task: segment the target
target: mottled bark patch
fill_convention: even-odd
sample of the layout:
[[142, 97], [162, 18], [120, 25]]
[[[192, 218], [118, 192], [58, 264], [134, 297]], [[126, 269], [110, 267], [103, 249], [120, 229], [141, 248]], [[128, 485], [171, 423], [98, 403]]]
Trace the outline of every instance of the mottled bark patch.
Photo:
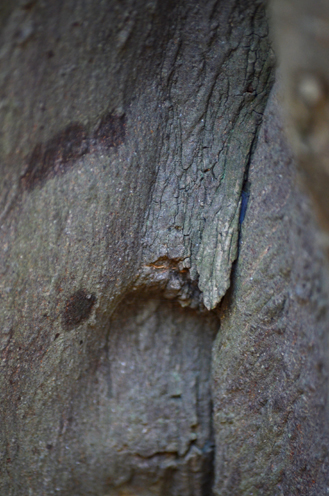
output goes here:
[[109, 115], [104, 116], [99, 126], [94, 134], [94, 138], [98, 144], [108, 149], [109, 148], [118, 146], [123, 144], [125, 136], [125, 117], [123, 116], [119, 117], [111, 114], [107, 114]]
[[96, 295], [87, 293], [85, 290], [82, 289], [77, 291], [70, 296], [66, 302], [64, 310], [62, 316], [62, 320], [63, 326], [67, 331], [72, 329], [88, 318], [96, 301]]
[[79, 123], [74, 123], [53, 137], [45, 143], [38, 143], [34, 148], [32, 152], [27, 158], [27, 168], [21, 179], [21, 187], [25, 190], [31, 191], [37, 187], [43, 186], [48, 180], [58, 175], [62, 175], [68, 171], [78, 159], [96, 149], [100, 146], [108, 150], [109, 149], [123, 144], [125, 136], [125, 120], [124, 116], [120, 117], [110, 114], [106, 114], [102, 119], [97, 129], [89, 133], [85, 127]]
[[89, 152], [89, 145], [85, 129], [82, 125], [75, 123], [59, 133], [44, 144], [40, 143], [36, 145], [28, 159], [28, 166], [26, 171], [21, 180], [21, 183], [24, 189], [31, 190], [38, 186], [42, 186], [45, 182], [56, 175], [63, 174], [70, 168], [77, 159]]

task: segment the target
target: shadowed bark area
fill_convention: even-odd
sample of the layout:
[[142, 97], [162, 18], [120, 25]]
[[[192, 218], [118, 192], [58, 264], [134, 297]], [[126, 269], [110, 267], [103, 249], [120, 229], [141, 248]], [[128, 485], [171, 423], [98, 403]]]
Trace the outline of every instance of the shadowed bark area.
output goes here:
[[[241, 246], [245, 236], [259, 250], [272, 226], [266, 217], [259, 221], [260, 233], [248, 219], [248, 172], [255, 150], [263, 113], [273, 81], [273, 54], [270, 46], [264, 3], [256, 1], [101, 1], [60, 0], [52, 2], [18, 0], [4, 6], [1, 24], [0, 81], [1, 122], [0, 127], [0, 225], [1, 367], [0, 492], [9, 496], [33, 495], [94, 496], [208, 496], [212, 493], [248, 494], [251, 487], [270, 495], [280, 487], [292, 488], [297, 474], [293, 455], [282, 455], [280, 449], [265, 457], [262, 473], [257, 463], [244, 465], [238, 457], [247, 450], [245, 426], [257, 415], [239, 399], [231, 402], [234, 429], [221, 428], [228, 407], [224, 399], [245, 354], [240, 341], [245, 320], [237, 312], [244, 300], [239, 290], [240, 270], [251, 262], [253, 255], [245, 258]], [[297, 327], [304, 330], [295, 342], [289, 330], [286, 344], [272, 339], [273, 353], [286, 356], [287, 366], [309, 372], [319, 398], [324, 398], [324, 372], [314, 376], [315, 357], [321, 344], [322, 314], [318, 309], [320, 296], [291, 315]], [[227, 355], [217, 343], [213, 365], [214, 412], [211, 391], [211, 349], [218, 327], [218, 306], [233, 280], [233, 290], [227, 304], [237, 323], [224, 316], [217, 340], [235, 339]], [[270, 242], [278, 256], [278, 270], [283, 263], [284, 284], [278, 291], [294, 294], [296, 280], [287, 276], [300, 270], [279, 237]], [[306, 413], [302, 420], [308, 445], [318, 440], [318, 430], [307, 424], [312, 417], [321, 425], [323, 415], [314, 395], [304, 394]], [[317, 281], [318, 260], [305, 240], [315, 232], [310, 221], [301, 235], [291, 229], [291, 241], [313, 257], [309, 276]], [[257, 314], [267, 293], [260, 283], [250, 305], [250, 314]], [[273, 154], [265, 160], [270, 172], [288, 151], [273, 144]], [[250, 171], [250, 202], [253, 197], [253, 183], [266, 189], [267, 167], [257, 176]], [[297, 372], [282, 404], [283, 417], [294, 403]], [[288, 469], [268, 483], [268, 472], [283, 459]], [[238, 256], [239, 219], [243, 224], [239, 261], [232, 280], [232, 265]], [[290, 199], [292, 178], [285, 169], [282, 182]], [[267, 388], [268, 376], [260, 368], [258, 389]], [[301, 218], [296, 202], [288, 205], [294, 219]], [[274, 211], [282, 203], [280, 194], [269, 200]], [[264, 269], [262, 276], [267, 285], [272, 284], [272, 272]], [[263, 439], [255, 439], [255, 451], [262, 456]], [[270, 140], [280, 142], [281, 130], [276, 127]], [[266, 415], [258, 424], [269, 430]], [[265, 436], [266, 453], [273, 438]], [[296, 294], [303, 299], [304, 282]], [[324, 488], [321, 476], [315, 487]]]

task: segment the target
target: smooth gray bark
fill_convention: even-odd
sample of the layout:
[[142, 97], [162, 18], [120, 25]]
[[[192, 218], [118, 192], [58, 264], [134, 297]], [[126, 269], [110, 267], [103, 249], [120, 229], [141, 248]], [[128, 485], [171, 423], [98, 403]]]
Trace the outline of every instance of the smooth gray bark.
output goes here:
[[296, 187], [294, 164], [280, 124], [279, 105], [274, 95], [262, 118], [274, 79], [274, 60], [263, 2], [249, 1], [159, 2], [155, 1], [58, 1], [6, 2], [3, 8], [0, 61], [1, 239], [1, 371], [0, 488], [3, 495], [206, 496], [213, 494], [325, 494], [327, 485], [326, 356], [327, 302], [325, 298], [326, 266], [316, 245], [317, 232], [305, 194]]
[[270, 97], [249, 171], [250, 195], [247, 213], [241, 229], [239, 256], [232, 278], [232, 286], [221, 308], [221, 325], [213, 352], [213, 376], [214, 420], [216, 435], [216, 494], [288, 495], [293, 494], [310, 495], [325, 494], [328, 486], [328, 415], [327, 404], [328, 274], [325, 260], [319, 248], [321, 238], [315, 227], [310, 202], [300, 187], [293, 157], [285, 138], [278, 95], [274, 93]]

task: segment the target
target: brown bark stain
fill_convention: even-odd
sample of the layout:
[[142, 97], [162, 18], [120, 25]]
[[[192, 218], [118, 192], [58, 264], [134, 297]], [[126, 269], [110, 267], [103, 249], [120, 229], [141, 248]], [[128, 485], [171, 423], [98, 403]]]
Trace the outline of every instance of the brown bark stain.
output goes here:
[[106, 150], [117, 147], [124, 143], [125, 135], [125, 117], [108, 114], [101, 119], [100, 125], [92, 133], [88, 133], [86, 127], [79, 123], [73, 123], [50, 139], [45, 143], [38, 143], [27, 158], [27, 168], [24, 174], [21, 178], [21, 189], [31, 191], [37, 187], [41, 187], [50, 179], [58, 175], [62, 175], [72, 168], [77, 160], [85, 155], [95, 151], [100, 147]]
[[71, 330], [89, 317], [91, 313], [93, 307], [96, 301], [96, 296], [93, 294], [89, 294], [84, 290], [82, 289], [77, 291], [70, 296], [66, 302], [64, 310], [62, 316], [63, 327], [67, 330]]

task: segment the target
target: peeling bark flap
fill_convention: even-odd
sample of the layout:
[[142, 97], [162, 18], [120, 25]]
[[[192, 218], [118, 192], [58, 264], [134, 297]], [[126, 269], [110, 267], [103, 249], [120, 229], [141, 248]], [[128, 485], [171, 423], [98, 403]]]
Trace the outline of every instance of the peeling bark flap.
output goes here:
[[[271, 74], [273, 59], [267, 41], [259, 42], [259, 38], [253, 35], [243, 39], [243, 30], [234, 34], [240, 40], [233, 49], [229, 42], [208, 39], [209, 30], [205, 29], [199, 33], [193, 32], [188, 43], [183, 42], [168, 50], [167, 59], [164, 64], [171, 79], [165, 101], [161, 103], [163, 117], [157, 174], [144, 230], [144, 266], [165, 258], [173, 261], [182, 268], [189, 270], [192, 283], [196, 281], [203, 296], [203, 303], [208, 310], [216, 307], [229, 287], [232, 264], [237, 255], [237, 247], [242, 188], [269, 89], [272, 83]], [[199, 57], [205, 60], [203, 70], [191, 69], [190, 59], [196, 56], [198, 49], [207, 54]], [[237, 63], [237, 59], [244, 60], [245, 64]], [[234, 80], [234, 91], [230, 85]]]

